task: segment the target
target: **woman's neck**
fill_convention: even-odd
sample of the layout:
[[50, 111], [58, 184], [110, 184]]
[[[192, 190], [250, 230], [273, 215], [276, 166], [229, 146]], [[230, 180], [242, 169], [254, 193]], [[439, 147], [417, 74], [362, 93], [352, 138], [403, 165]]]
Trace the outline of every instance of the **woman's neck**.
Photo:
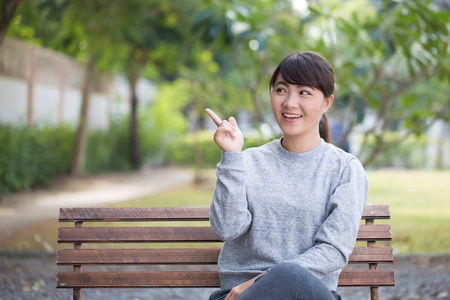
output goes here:
[[284, 136], [282, 142], [282, 147], [288, 151], [294, 153], [303, 153], [309, 151], [313, 149], [319, 145], [321, 141], [320, 135], [316, 135], [312, 137], [287, 136]]

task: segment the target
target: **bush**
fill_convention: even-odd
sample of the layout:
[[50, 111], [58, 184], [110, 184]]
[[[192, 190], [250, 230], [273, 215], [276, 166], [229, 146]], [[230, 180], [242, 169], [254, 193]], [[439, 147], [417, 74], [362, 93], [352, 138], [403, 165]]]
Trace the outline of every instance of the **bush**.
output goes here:
[[0, 126], [0, 185], [2, 194], [25, 189], [28, 189], [37, 185], [45, 185], [49, 183], [53, 177], [57, 174], [67, 173], [70, 169], [74, 137], [73, 129], [66, 127], [46, 127], [41, 129], [22, 127], [17, 128], [10, 126]]
[[94, 130], [90, 132], [88, 137], [85, 168], [85, 173], [96, 173], [112, 171], [120, 171], [133, 169], [130, 162], [130, 142], [128, 124], [128, 118], [123, 119], [112, 123], [111, 128], [107, 131]]
[[[66, 126], [38, 128], [0, 126], [0, 181], [1, 193], [7, 193], [29, 189], [36, 186], [47, 185], [57, 175], [70, 173], [75, 137], [75, 129]], [[129, 160], [129, 137], [126, 119], [112, 125], [110, 131], [91, 131], [88, 137], [85, 169], [86, 173], [129, 170], [131, 166]]]
[[[70, 172], [75, 138], [75, 129], [66, 126], [38, 128], [0, 126], [0, 193], [8, 193], [28, 189], [41, 185], [48, 185], [56, 175], [66, 174]], [[185, 166], [196, 166], [194, 147], [197, 143], [201, 154], [202, 164], [204, 168], [214, 168], [221, 159], [221, 151], [214, 142], [211, 132], [200, 132], [196, 135], [172, 135], [170, 140], [168, 135], [158, 137], [163, 140], [156, 140], [156, 136], [150, 135], [150, 127], [140, 129], [142, 160], [163, 165], [175, 164]], [[93, 173], [128, 170], [133, 169], [130, 163], [129, 118], [114, 121], [109, 131], [91, 131], [88, 137], [85, 169], [86, 173]], [[264, 144], [267, 140], [255, 138], [246, 138], [245, 147], [252, 147]]]

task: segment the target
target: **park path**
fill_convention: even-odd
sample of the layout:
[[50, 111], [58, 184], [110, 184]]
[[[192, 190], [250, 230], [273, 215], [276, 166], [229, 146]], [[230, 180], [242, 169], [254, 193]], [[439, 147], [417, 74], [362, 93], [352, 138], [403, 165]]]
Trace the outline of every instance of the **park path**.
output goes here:
[[65, 177], [57, 178], [49, 187], [3, 196], [0, 203], [0, 232], [4, 234], [33, 224], [53, 219], [57, 219], [60, 207], [84, 207], [103, 206], [107, 204], [124, 201], [155, 194], [190, 182], [195, 178], [192, 170], [177, 168], [162, 168], [160, 169], [144, 169], [138, 172], [134, 172], [94, 175], [88, 175], [80, 177]]

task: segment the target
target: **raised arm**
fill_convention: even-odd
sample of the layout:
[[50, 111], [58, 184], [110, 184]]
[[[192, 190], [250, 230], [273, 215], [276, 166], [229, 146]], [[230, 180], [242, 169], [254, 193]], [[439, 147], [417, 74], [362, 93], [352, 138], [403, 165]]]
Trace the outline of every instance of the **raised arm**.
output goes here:
[[210, 209], [210, 223], [216, 235], [224, 241], [233, 240], [246, 232], [250, 226], [252, 217], [248, 210], [248, 206], [246, 194], [246, 172], [244, 166], [242, 148], [244, 142], [242, 134], [237, 124], [236, 120], [232, 117], [227, 120], [222, 121], [212, 110], [206, 108], [206, 111], [218, 127], [213, 139], [219, 147], [223, 150], [221, 161], [218, 165], [216, 187]]

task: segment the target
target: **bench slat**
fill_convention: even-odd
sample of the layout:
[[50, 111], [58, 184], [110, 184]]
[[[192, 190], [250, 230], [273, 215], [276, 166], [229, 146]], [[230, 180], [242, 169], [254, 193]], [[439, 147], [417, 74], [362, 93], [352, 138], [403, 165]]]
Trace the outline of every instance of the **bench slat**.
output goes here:
[[[57, 273], [57, 288], [110, 288], [117, 287], [126, 288], [130, 287], [153, 288], [175, 288], [198, 287], [220, 287], [219, 277], [217, 272], [119, 272], [84, 272], [82, 273], [71, 272], [67, 273]], [[366, 271], [356, 270], [350, 271], [343, 271], [339, 278], [339, 286], [393, 286], [395, 282], [393, 271], [375, 270]]]
[[394, 270], [372, 270], [368, 271], [364, 270], [348, 270], [346, 271], [342, 271], [339, 277], [339, 286], [395, 286]]
[[113, 264], [217, 264], [220, 248], [202, 249], [169, 249], [94, 249], [72, 250], [66, 249], [57, 251], [57, 265], [90, 265]]
[[392, 263], [394, 260], [393, 251], [393, 247], [355, 247], [352, 253], [349, 258], [349, 263]]
[[[217, 264], [220, 248], [198, 249], [174, 249], [170, 248], [168, 249], [81, 249], [77, 250], [67, 249], [61, 249], [57, 251], [57, 257], [56, 261], [58, 265], [91, 265], [114, 264]], [[356, 247], [350, 256], [349, 263], [389, 263], [393, 262], [393, 252], [391, 247]]]
[[357, 240], [360, 241], [388, 241], [392, 239], [391, 225], [387, 224], [382, 224], [384, 225], [369, 225], [371, 226], [361, 225], [360, 227], [357, 236]]
[[217, 272], [84, 272], [82, 273], [70, 272], [68, 273], [57, 273], [57, 287], [64, 288], [111, 288], [115, 287], [126, 288], [154, 288], [175, 287], [182, 288], [191, 287], [195, 288], [200, 287], [219, 287], [219, 276]]
[[[211, 227], [202, 227], [197, 227], [86, 227], [82, 228], [66, 227], [60, 227], [58, 230], [58, 243], [109, 243], [132, 242], [221, 242], [215, 235]], [[361, 225], [358, 233], [357, 240], [361, 241], [374, 240], [391, 240], [391, 225], [377, 225], [369, 226]]]
[[[82, 221], [103, 221], [107, 222], [116, 221], [197, 221], [209, 221], [209, 207], [112, 207], [110, 208], [61, 208], [59, 215], [59, 222]], [[366, 205], [363, 212], [362, 219], [389, 219], [390, 216], [389, 205]]]
[[209, 221], [209, 207], [112, 207], [110, 208], [60, 208], [59, 219], [60, 222], [78, 221], [104, 221], [108, 222], [115, 221], [182, 221]]
[[221, 242], [215, 235], [211, 227], [88, 227], [82, 228], [62, 227], [58, 229], [58, 243], [70, 242], [91, 243], [109, 243], [132, 242]]
[[373, 205], [367, 204], [363, 210], [362, 219], [389, 219], [390, 217], [390, 209], [389, 205]]

